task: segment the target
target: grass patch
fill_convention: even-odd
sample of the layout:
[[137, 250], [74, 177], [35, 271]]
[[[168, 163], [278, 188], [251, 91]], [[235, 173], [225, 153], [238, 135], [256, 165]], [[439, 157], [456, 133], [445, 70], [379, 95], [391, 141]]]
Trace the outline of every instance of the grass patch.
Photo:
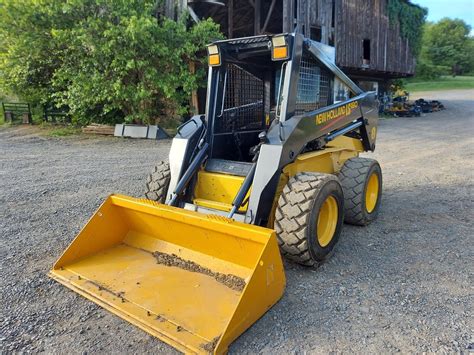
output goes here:
[[425, 81], [415, 78], [406, 80], [405, 89], [411, 93], [423, 91], [439, 91], [443, 90], [466, 89], [474, 89], [474, 76], [459, 76], [455, 77], [447, 76], [443, 76], [438, 79], [431, 80]]
[[48, 131], [47, 135], [53, 137], [64, 137], [68, 136], [81, 134], [81, 129], [76, 127], [62, 127], [58, 128], [54, 128]]

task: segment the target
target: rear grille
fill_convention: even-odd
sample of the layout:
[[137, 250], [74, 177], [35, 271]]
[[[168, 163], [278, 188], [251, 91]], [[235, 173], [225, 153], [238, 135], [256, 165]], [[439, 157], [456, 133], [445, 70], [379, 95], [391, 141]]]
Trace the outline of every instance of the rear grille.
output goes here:
[[329, 105], [331, 98], [331, 74], [326, 70], [322, 66], [307, 50], [304, 50], [300, 66], [300, 72], [298, 80], [296, 107], [296, 114], [298, 115], [318, 109]]
[[243, 44], [262, 43], [270, 41], [270, 37], [265, 35], [264, 36], [248, 37], [241, 38], [228, 40], [216, 42], [217, 43], [226, 43], [234, 45], [237, 44]]

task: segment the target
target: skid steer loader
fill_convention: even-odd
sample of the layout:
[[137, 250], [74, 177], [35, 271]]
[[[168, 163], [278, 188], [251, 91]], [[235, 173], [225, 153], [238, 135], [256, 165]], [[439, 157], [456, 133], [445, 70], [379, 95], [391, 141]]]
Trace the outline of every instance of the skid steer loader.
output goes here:
[[180, 350], [192, 353], [224, 353], [233, 341], [256, 321], [282, 297], [285, 285], [285, 276], [280, 253], [292, 261], [309, 266], [317, 266], [329, 256], [339, 238], [343, 222], [364, 226], [375, 219], [379, 209], [382, 187], [382, 176], [379, 164], [374, 160], [359, 157], [359, 152], [374, 151], [377, 128], [377, 104], [375, 92], [363, 92], [334, 63], [334, 49], [296, 34], [283, 34], [218, 41], [208, 46], [209, 65], [206, 114], [194, 117], [179, 127], [169, 152], [169, 161], [158, 164], [147, 180], [146, 200], [111, 194], [55, 264], [50, 274], [54, 279]]

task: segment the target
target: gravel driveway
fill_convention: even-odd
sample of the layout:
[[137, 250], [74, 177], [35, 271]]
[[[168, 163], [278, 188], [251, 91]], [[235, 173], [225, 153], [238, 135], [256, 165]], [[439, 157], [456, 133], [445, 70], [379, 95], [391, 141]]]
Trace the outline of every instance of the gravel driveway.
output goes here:
[[[346, 226], [332, 259], [317, 270], [311, 270], [286, 262], [287, 286], [283, 299], [231, 346], [230, 353], [327, 353], [331, 351], [356, 353], [417, 352], [465, 352], [474, 347], [474, 231], [473, 227], [474, 117], [474, 90], [430, 93], [421, 96], [441, 99], [448, 110], [416, 118], [385, 119], [381, 122], [376, 154], [367, 154], [380, 160], [384, 175], [384, 192], [380, 217], [375, 223], [366, 228]], [[58, 139], [42, 137], [35, 128], [17, 127], [0, 130], [0, 352], [95, 353], [173, 353], [170, 347], [48, 278], [45, 273], [108, 194], [116, 192], [137, 196], [142, 195], [145, 176], [157, 161], [166, 158], [170, 143], [140, 140], [77, 137]]]

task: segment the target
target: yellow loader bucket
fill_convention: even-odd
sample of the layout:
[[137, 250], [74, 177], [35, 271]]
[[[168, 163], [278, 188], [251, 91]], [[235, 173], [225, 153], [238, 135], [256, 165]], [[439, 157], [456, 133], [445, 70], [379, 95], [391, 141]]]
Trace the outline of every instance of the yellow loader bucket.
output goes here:
[[229, 344], [250, 326], [281, 298], [285, 284], [285, 277], [274, 230], [236, 222], [224, 217], [203, 214], [163, 205], [151, 201], [112, 194], [102, 205], [56, 263], [49, 275], [61, 283], [178, 349], [188, 353], [225, 353]]

